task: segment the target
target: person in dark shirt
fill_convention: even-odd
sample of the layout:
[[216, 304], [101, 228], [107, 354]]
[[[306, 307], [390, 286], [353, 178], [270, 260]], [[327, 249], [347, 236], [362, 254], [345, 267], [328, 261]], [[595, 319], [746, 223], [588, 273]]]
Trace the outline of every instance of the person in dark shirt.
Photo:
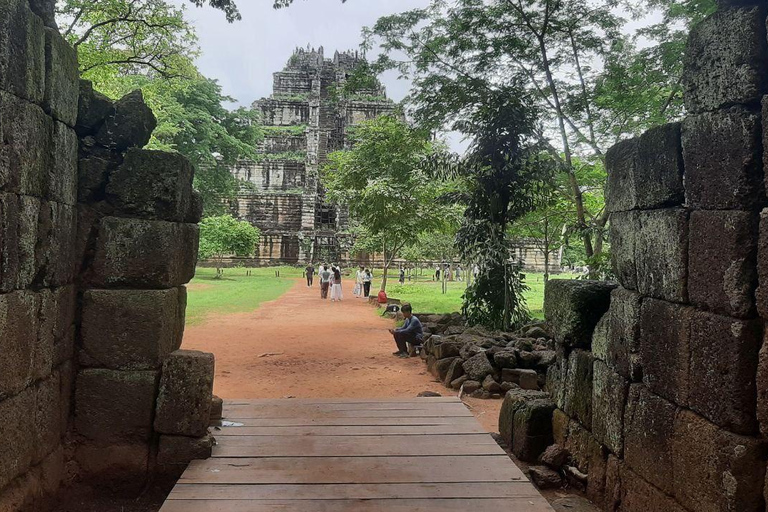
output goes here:
[[402, 305], [401, 311], [405, 319], [405, 323], [402, 327], [395, 329], [390, 329], [389, 332], [393, 335], [398, 351], [392, 354], [398, 357], [405, 358], [409, 357], [407, 344], [410, 343], [418, 352], [421, 348], [423, 337], [423, 329], [420, 320], [412, 314], [412, 307], [408, 302]]
[[306, 277], [307, 281], [307, 286], [309, 287], [313, 286], [313, 279], [315, 271], [314, 265], [310, 264], [305, 268]]

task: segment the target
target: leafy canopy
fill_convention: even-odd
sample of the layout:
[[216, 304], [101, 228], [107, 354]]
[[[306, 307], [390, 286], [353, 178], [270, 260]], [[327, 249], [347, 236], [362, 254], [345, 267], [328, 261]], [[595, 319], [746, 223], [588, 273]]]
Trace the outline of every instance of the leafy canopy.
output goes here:
[[253, 255], [260, 238], [260, 230], [246, 221], [239, 221], [229, 215], [216, 216], [208, 217], [200, 221], [199, 259], [204, 260], [213, 259], [217, 266], [217, 274], [220, 274], [223, 258], [228, 255], [232, 255], [240, 257], [248, 257]]

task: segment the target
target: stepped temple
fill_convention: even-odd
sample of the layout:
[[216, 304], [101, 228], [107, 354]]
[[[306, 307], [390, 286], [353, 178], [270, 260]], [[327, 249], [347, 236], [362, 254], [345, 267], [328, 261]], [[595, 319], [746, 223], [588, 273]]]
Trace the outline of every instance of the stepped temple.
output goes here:
[[371, 87], [355, 89], [351, 94], [345, 84], [363, 58], [354, 52], [336, 53], [332, 59], [325, 58], [323, 49], [296, 49], [283, 70], [274, 74], [273, 94], [254, 103], [253, 107], [260, 111], [265, 128], [265, 137], [259, 148], [261, 157], [256, 161], [241, 161], [230, 170], [243, 184], [233, 207], [235, 216], [260, 228], [262, 235], [255, 259], [248, 264], [294, 263], [321, 259], [346, 261], [351, 240], [348, 234], [348, 214], [345, 209], [327, 203], [319, 175], [329, 153], [348, 147], [349, 128], [357, 124], [394, 111], [395, 104], [387, 98], [385, 90], [374, 77], [364, 81]]

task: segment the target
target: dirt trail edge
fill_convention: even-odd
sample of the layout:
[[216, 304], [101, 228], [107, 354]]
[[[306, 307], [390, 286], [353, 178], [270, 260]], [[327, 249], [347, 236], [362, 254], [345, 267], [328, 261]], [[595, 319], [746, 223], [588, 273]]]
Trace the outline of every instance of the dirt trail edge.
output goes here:
[[[210, 316], [203, 324], [186, 327], [183, 348], [213, 352], [216, 357], [215, 393], [223, 398], [360, 398], [413, 397], [421, 391], [435, 391], [445, 396], [454, 393], [433, 380], [420, 358], [400, 359], [391, 355], [397, 349], [387, 329], [392, 327], [392, 321], [377, 316], [376, 309], [352, 295], [353, 283], [344, 281], [344, 300], [336, 303], [320, 300], [318, 287], [308, 288], [303, 281], [297, 280], [297, 284], [277, 300], [263, 304], [254, 312]], [[496, 431], [500, 401], [465, 400], [487, 431]]]

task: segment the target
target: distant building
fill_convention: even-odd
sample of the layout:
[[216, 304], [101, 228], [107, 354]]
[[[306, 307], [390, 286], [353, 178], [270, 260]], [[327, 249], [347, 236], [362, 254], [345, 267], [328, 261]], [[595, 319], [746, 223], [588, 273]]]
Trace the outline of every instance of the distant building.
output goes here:
[[297, 49], [283, 70], [274, 74], [273, 95], [257, 101], [252, 105], [261, 112], [266, 133], [265, 139], [259, 148], [262, 158], [257, 161], [241, 161], [231, 169], [232, 174], [242, 181], [243, 185], [232, 207], [236, 216], [260, 228], [262, 235], [255, 259], [243, 262], [251, 265], [290, 264], [313, 260], [346, 260], [351, 240], [347, 231], [349, 224], [347, 210], [327, 203], [319, 172], [331, 152], [348, 147], [348, 129], [354, 125], [394, 111], [395, 106], [379, 82], [373, 78], [374, 88], [356, 90], [352, 93], [340, 94], [351, 73], [363, 59], [356, 52], [336, 53], [332, 59], [326, 59], [322, 49]]

